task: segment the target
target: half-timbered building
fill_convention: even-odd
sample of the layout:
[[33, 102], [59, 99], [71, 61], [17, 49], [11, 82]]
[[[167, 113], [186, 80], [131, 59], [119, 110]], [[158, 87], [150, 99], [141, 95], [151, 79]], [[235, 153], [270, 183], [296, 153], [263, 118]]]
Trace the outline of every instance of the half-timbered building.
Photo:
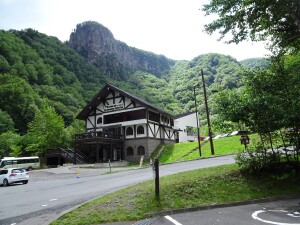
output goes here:
[[96, 163], [109, 161], [119, 161], [123, 160], [132, 161], [139, 161], [142, 155], [147, 160], [159, 144], [170, 143], [175, 143], [178, 138], [178, 132], [174, 126], [174, 116], [146, 101], [114, 86], [110, 84], [106, 84], [96, 95], [83, 109], [78, 115], [77, 118], [85, 121], [86, 133], [75, 135], [75, 151], [86, 156], [87, 162], [92, 163]]

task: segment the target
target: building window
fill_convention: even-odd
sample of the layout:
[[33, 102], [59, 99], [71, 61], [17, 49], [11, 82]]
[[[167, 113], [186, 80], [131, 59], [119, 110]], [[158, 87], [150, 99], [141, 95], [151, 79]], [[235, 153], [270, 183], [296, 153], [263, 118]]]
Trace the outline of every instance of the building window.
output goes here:
[[97, 120], [97, 124], [102, 124], [102, 117], [99, 117]]
[[133, 135], [133, 131], [132, 127], [128, 127], [126, 130], [126, 136], [130, 136]]
[[140, 155], [145, 155], [145, 148], [143, 146], [139, 146], [137, 150], [137, 154]]
[[145, 132], [144, 131], [144, 127], [142, 126], [138, 126], [137, 130], [137, 134], [144, 134]]
[[149, 120], [156, 122], [159, 122], [159, 114], [155, 113], [151, 111], [149, 111]]
[[108, 124], [124, 122], [129, 121], [144, 119], [146, 119], [146, 110], [144, 109], [140, 110], [137, 110], [126, 112], [112, 114], [106, 115], [104, 115], [104, 124]]
[[174, 126], [174, 120], [172, 119], [170, 120], [171, 126]]
[[132, 147], [128, 147], [127, 150], [127, 154], [128, 156], [133, 155], [134, 155], [134, 152]]

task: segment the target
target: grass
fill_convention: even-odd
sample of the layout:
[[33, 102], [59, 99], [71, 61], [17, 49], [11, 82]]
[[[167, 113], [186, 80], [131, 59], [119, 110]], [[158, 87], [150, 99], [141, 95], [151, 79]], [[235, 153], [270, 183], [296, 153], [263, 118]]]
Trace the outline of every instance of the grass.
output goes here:
[[[185, 143], [169, 144], [165, 145], [164, 149], [162, 153], [159, 158], [160, 163], [169, 163], [173, 162], [190, 160], [199, 158], [198, 142], [188, 142], [190, 143]], [[231, 136], [233, 137], [228, 137], [216, 139], [213, 140], [214, 145], [214, 149], [215, 155], [235, 154], [239, 152], [244, 150], [244, 145], [241, 145], [240, 140], [240, 136]], [[211, 156], [211, 150], [209, 141], [201, 141], [201, 152], [202, 157], [207, 157]], [[251, 140], [256, 138], [257, 135], [249, 135]]]
[[135, 221], [150, 217], [157, 212], [188, 207], [193, 207], [246, 200], [296, 194], [300, 194], [300, 185], [299, 176], [289, 176], [285, 174], [275, 176], [271, 175], [257, 176], [253, 177], [243, 175], [236, 164], [195, 170], [161, 178], [160, 181], [160, 198], [159, 202], [155, 197], [154, 190], [154, 180], [146, 182], [120, 190], [114, 193], [102, 197], [85, 204], [50, 224], [55, 225], [74, 225], [97, 224], [108, 222], [125, 221]]

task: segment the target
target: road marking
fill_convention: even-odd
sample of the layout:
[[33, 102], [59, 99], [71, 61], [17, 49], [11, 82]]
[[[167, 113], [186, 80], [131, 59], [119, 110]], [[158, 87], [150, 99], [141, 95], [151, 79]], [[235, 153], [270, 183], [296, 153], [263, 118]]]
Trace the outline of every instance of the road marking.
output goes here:
[[44, 207], [48, 206], [48, 204], [47, 204], [43, 205], [41, 206]]
[[297, 212], [294, 212], [286, 215], [296, 218], [299, 218], [300, 217], [300, 213], [296, 211]]
[[57, 201], [57, 199], [50, 199], [49, 201], [51, 202], [52, 201]]
[[13, 223], [10, 225], [16, 225], [18, 223]]
[[[252, 218], [260, 221], [265, 223], [277, 225], [300, 225], [299, 223], [284, 223], [272, 221], [270, 221], [262, 219], [258, 216], [260, 213], [264, 213], [269, 211], [274, 212], [278, 212], [287, 213], [287, 211], [283, 210], [257, 210], [259, 211], [255, 211], [252, 215]], [[289, 215], [288, 213], [287, 215]]]
[[175, 220], [171, 217], [170, 216], [166, 216], [164, 217], [173, 223], [173, 224], [178, 225], [182, 225], [182, 224]]

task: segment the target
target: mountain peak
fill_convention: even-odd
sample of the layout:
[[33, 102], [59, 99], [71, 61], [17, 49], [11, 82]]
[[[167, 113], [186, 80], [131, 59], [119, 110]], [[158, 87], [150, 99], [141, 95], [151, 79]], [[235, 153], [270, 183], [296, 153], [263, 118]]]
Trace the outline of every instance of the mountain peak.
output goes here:
[[78, 52], [85, 58], [87, 62], [92, 63], [96, 62], [99, 55], [104, 54], [109, 54], [115, 52], [116, 45], [116, 41], [112, 33], [109, 29], [102, 25], [96, 22], [92, 21], [87, 21], [77, 25], [75, 30], [71, 33], [69, 42], [69, 46], [76, 50]]
[[124, 71], [131, 71], [130, 73], [138, 70], [150, 73], [159, 77], [163, 71], [170, 69], [170, 66], [174, 65], [175, 61], [167, 58], [164, 56], [141, 50], [129, 46], [123, 42], [116, 40], [110, 30], [104, 26], [96, 22], [88, 21], [77, 25], [76, 29], [70, 34], [69, 46], [74, 49], [85, 58], [86, 62], [96, 65], [105, 74], [117, 80], [124, 80]]

